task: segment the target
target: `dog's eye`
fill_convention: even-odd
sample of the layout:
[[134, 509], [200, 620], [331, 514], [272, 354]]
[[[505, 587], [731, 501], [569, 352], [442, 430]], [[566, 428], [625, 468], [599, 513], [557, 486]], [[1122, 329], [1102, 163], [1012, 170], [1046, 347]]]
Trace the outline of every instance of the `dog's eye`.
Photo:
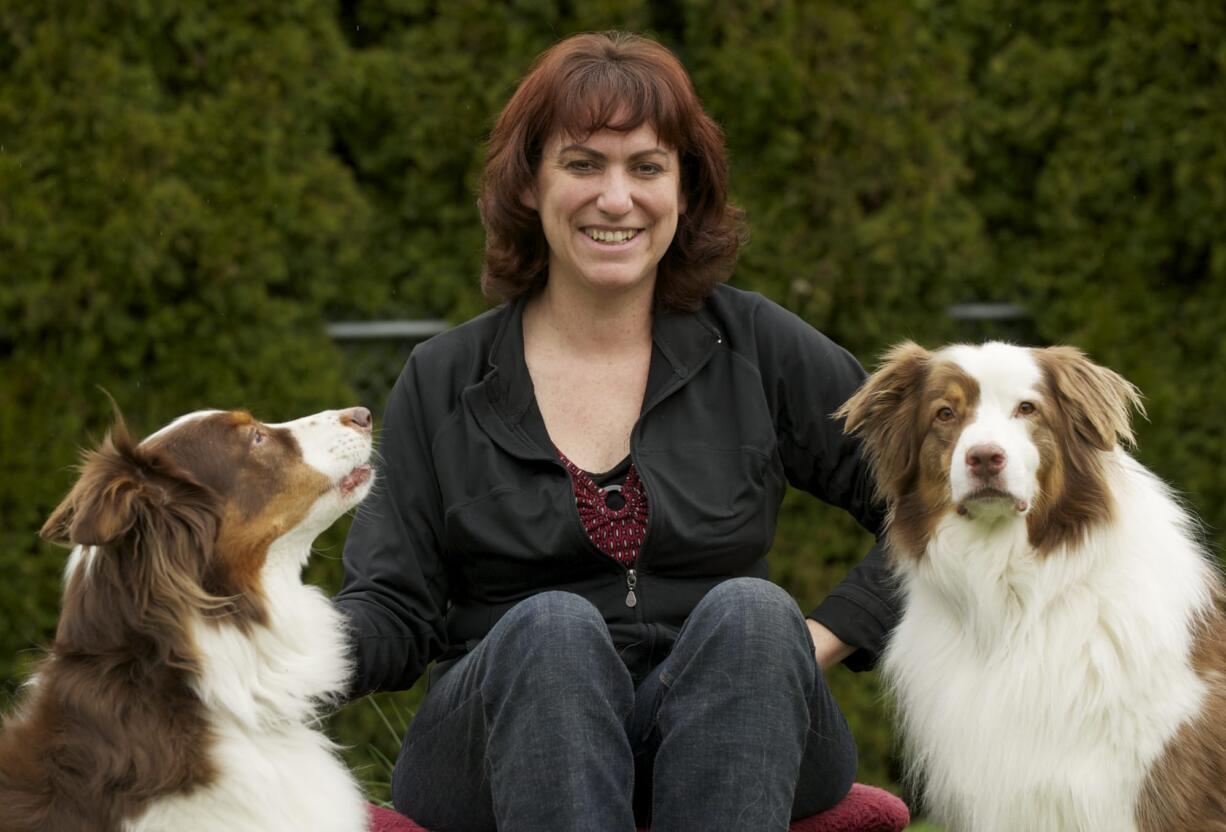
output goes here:
[[262, 444], [266, 440], [267, 436], [263, 431], [257, 429], [253, 431], [251, 438], [251, 443], [253, 446]]
[[951, 407], [943, 406], [936, 413], [936, 417], [938, 421], [947, 422], [952, 420], [956, 417], [956, 413]]
[[1020, 415], [1030, 415], [1037, 412], [1037, 407], [1032, 402], [1024, 401], [1017, 406], [1017, 413]]

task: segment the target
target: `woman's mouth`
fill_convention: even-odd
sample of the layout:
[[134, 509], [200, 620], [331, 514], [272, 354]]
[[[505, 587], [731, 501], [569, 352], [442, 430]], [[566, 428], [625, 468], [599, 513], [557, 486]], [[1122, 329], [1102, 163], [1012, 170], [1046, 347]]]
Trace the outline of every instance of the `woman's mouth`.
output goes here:
[[591, 227], [585, 227], [580, 230], [589, 239], [600, 246], [615, 247], [626, 245], [637, 237], [643, 229], [636, 228], [606, 229]]

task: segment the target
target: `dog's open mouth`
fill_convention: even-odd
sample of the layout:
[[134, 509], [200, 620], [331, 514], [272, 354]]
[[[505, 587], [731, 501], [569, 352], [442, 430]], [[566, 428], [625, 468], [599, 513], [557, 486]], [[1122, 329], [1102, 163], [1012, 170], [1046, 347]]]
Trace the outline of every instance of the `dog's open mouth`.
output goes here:
[[369, 480], [372, 474], [372, 467], [367, 464], [363, 464], [356, 467], [339, 482], [339, 490], [343, 496], [349, 496], [362, 485]]

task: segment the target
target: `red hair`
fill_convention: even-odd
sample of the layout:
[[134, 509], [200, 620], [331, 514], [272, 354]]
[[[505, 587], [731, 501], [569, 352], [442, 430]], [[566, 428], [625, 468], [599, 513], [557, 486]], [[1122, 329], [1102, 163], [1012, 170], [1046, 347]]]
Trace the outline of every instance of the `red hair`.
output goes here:
[[658, 43], [631, 33], [583, 33], [563, 40], [541, 55], [502, 111], [490, 136], [480, 190], [480, 208], [486, 236], [482, 289], [489, 298], [508, 301], [545, 284], [548, 273], [549, 248], [537, 212], [523, 205], [519, 197], [533, 186], [545, 143], [556, 133], [583, 139], [604, 128], [625, 133], [649, 123], [661, 142], [678, 152], [686, 211], [679, 218], [674, 239], [658, 265], [655, 299], [658, 307], [695, 310], [715, 285], [729, 278], [745, 235], [742, 211], [727, 204], [728, 167], [721, 128], [705, 113], [686, 71], [674, 55]]

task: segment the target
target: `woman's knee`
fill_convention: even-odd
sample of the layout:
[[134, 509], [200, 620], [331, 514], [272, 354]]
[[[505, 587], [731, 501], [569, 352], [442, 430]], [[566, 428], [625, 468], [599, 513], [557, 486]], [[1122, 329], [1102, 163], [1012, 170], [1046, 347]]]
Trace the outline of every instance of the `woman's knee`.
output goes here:
[[521, 638], [533, 643], [572, 639], [608, 640], [607, 629], [599, 612], [592, 603], [577, 594], [559, 591], [547, 591], [531, 596], [512, 607], [495, 626], [494, 631], [502, 638]]
[[504, 660], [541, 666], [576, 665], [579, 670], [588, 665], [615, 665], [623, 669], [605, 622], [595, 606], [580, 596], [569, 592], [547, 591], [533, 596], [519, 603], [506, 613], [491, 632], [496, 652]]
[[801, 613], [794, 600], [782, 589], [769, 581], [753, 578], [737, 578], [720, 583], [707, 594], [691, 614], [685, 626], [715, 644], [723, 645], [721, 649], [768, 674], [772, 673], [772, 668], [793, 669], [808, 677], [816, 667], [810, 638]]
[[804, 619], [795, 601], [780, 587], [769, 581], [756, 578], [735, 578], [720, 583], [711, 589], [695, 609], [692, 615], [718, 617], [736, 625], [743, 630], [780, 634], [796, 627], [804, 628]]
[[494, 627], [484, 648], [481, 688], [485, 705], [501, 712], [508, 704], [512, 710], [555, 712], [564, 703], [563, 710], [578, 714], [609, 707], [623, 716], [633, 702], [633, 686], [629, 672], [617, 652], [602, 616], [589, 601], [570, 593], [552, 591], [538, 594], [516, 605]]

